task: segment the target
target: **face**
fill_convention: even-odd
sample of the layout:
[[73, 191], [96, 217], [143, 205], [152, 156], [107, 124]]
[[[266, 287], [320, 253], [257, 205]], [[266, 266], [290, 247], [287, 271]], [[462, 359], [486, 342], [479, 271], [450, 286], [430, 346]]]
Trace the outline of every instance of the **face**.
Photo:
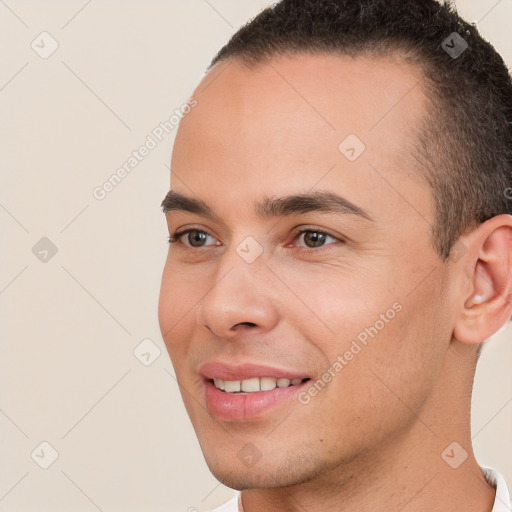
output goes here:
[[451, 335], [448, 272], [431, 245], [430, 231], [434, 216], [432, 197], [427, 186], [412, 169], [413, 130], [424, 113], [424, 99], [416, 69], [395, 60], [303, 55], [283, 58], [249, 69], [234, 61], [221, 63], [208, 74], [193, 95], [197, 103], [181, 122], [175, 143], [171, 167], [172, 194], [166, 203], [169, 234], [180, 233], [170, 246], [163, 275], [159, 307], [160, 327], [180, 385], [182, 396], [209, 467], [218, 479], [233, 488], [276, 487], [329, 479], [343, 465], [381, 450], [404, 434], [418, 411], [431, 397]]

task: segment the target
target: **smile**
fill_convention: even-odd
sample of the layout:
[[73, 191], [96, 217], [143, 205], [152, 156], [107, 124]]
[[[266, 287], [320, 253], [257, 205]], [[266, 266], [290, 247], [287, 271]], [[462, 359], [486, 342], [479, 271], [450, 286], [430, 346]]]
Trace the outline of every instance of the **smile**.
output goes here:
[[262, 377], [256, 377], [243, 380], [225, 380], [217, 378], [213, 378], [214, 386], [218, 389], [227, 393], [251, 393], [263, 391], [270, 391], [276, 388], [284, 388], [298, 385], [310, 379], [308, 378], [299, 379], [301, 378], [292, 379], [286, 378]]

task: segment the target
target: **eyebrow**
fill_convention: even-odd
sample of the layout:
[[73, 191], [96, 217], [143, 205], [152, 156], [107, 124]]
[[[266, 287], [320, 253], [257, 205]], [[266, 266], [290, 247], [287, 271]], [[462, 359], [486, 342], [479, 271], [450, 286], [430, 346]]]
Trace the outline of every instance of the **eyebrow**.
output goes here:
[[[255, 212], [258, 216], [265, 219], [274, 217], [298, 215], [312, 212], [342, 214], [351, 214], [374, 223], [374, 220], [367, 211], [341, 196], [329, 191], [317, 191], [308, 193], [290, 195], [278, 198], [266, 198], [256, 204]], [[166, 214], [172, 211], [182, 211], [197, 214], [218, 222], [222, 222], [219, 215], [203, 201], [183, 195], [171, 189], [161, 204], [164, 213]]]

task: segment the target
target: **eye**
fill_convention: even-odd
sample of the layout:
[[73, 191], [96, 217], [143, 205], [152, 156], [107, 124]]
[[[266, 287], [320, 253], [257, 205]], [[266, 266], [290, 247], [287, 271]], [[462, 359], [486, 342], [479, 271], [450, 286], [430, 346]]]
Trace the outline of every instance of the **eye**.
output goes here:
[[325, 243], [329, 238], [335, 242], [340, 240], [337, 238], [321, 230], [317, 229], [303, 229], [297, 233], [297, 235], [294, 240], [304, 239], [305, 247], [310, 248], [314, 248], [321, 247], [325, 245], [331, 245], [332, 242], [327, 244]]
[[[207, 232], [197, 229], [193, 228], [189, 228], [181, 231], [177, 231], [169, 237], [169, 244], [180, 242], [186, 245], [184, 246], [197, 248], [204, 247], [211, 245], [220, 245], [215, 243], [211, 244], [204, 244], [205, 240], [209, 237], [213, 239]], [[183, 243], [182, 239], [187, 241], [189, 243]]]

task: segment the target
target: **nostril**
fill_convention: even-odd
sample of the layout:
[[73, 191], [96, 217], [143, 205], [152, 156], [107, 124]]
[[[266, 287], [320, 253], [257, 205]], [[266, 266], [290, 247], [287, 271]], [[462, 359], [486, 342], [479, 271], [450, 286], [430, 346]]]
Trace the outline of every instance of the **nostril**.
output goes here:
[[233, 327], [242, 326], [256, 327], [257, 325], [257, 324], [250, 322], [242, 322], [237, 324]]

